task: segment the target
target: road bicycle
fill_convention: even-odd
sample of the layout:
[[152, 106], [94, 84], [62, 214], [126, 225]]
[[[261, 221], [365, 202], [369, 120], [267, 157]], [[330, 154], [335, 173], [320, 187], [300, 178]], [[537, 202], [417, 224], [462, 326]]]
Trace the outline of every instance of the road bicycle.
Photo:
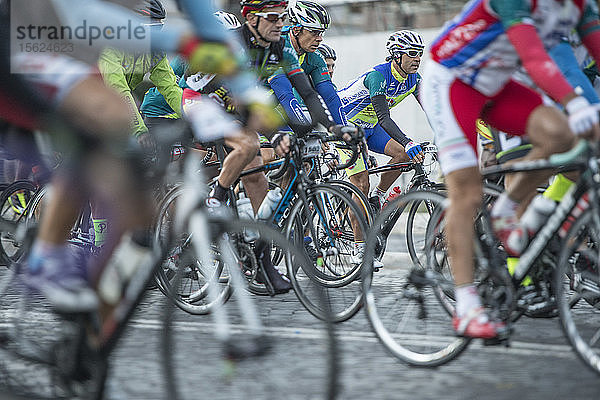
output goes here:
[[[490, 316], [505, 323], [506, 327], [494, 343], [509, 343], [512, 326], [519, 317], [533, 310], [546, 313], [556, 307], [566, 336], [576, 352], [585, 363], [597, 372], [599, 363], [597, 300], [600, 298], [597, 249], [599, 225], [598, 202], [600, 175], [596, 147], [581, 140], [570, 152], [551, 156], [548, 160], [524, 161], [507, 166], [490, 167], [482, 172], [486, 176], [497, 174], [547, 169], [576, 170], [581, 172], [580, 178], [558, 205], [554, 213], [540, 229], [521, 256], [513, 274], [508, 273], [505, 253], [492, 233], [488, 207], [482, 207], [475, 222], [475, 274], [478, 291]], [[365, 297], [369, 318], [376, 333], [386, 348], [400, 359], [412, 365], [435, 366], [450, 361], [461, 353], [471, 341], [467, 338], [457, 337], [453, 332], [450, 321], [454, 310], [453, 281], [448, 263], [445, 236], [445, 211], [448, 203], [442, 192], [417, 191], [404, 195], [393, 203], [394, 207], [401, 208], [416, 202], [429, 201], [435, 206], [423, 233], [426, 243], [420, 255], [422, 261], [416, 267], [409, 263], [398, 269], [389, 280], [389, 285], [397, 289], [393, 292], [372, 282], [372, 276], [365, 276], [366, 288]], [[371, 245], [366, 249], [372, 253], [376, 247]]]

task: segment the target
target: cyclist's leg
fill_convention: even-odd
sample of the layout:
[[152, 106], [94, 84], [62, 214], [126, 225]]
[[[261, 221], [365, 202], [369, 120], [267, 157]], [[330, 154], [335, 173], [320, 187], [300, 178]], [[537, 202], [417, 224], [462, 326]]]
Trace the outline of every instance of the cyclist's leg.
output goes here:
[[[464, 221], [473, 221], [476, 210], [481, 204], [481, 180], [478, 169], [478, 160], [476, 154], [476, 121], [487, 100], [486, 96], [469, 87], [456, 79], [451, 73], [439, 64], [429, 63], [421, 94], [421, 102], [435, 133], [435, 139], [439, 152], [440, 164], [445, 177], [450, 201], [447, 212], [446, 235], [450, 257], [450, 263], [456, 286], [456, 314], [453, 320], [454, 329], [459, 333], [466, 336], [488, 338], [496, 336], [498, 325], [488, 319], [481, 306], [481, 302], [473, 282], [474, 267], [473, 254], [474, 225]], [[462, 89], [465, 93], [458, 93]]]
[[[367, 141], [369, 149], [377, 153], [386, 155], [391, 157], [388, 163], [389, 164], [411, 161], [409, 157], [406, 153], [403, 146], [387, 134], [378, 123], [373, 129], [373, 133]], [[382, 173], [381, 176], [380, 181], [376, 188], [379, 193], [387, 193], [387, 192], [391, 186], [401, 174], [399, 170]]]
[[228, 190], [238, 178], [243, 169], [255, 158], [260, 148], [256, 133], [248, 131], [241, 128], [237, 135], [226, 137], [225, 144], [232, 149], [225, 158], [221, 172], [219, 176], [212, 195], [218, 200], [222, 202], [226, 202]]
[[[247, 194], [251, 202], [253, 209], [256, 214], [266, 195], [268, 190], [268, 181], [264, 173], [262, 172], [248, 175], [241, 179]], [[263, 165], [263, 161], [262, 157], [257, 155], [246, 167], [249, 169]]]
[[[566, 117], [555, 107], [544, 105], [540, 95], [536, 92], [516, 82], [510, 82], [500, 93], [492, 98], [491, 106], [484, 111], [483, 118], [494, 127], [509, 134], [520, 135], [527, 134], [533, 148], [522, 160], [534, 160], [547, 157], [555, 153], [567, 151], [574, 144], [574, 137], [569, 130]], [[538, 171], [534, 172], [520, 173], [515, 174], [506, 192], [499, 197], [492, 211], [492, 215], [499, 237], [505, 244], [509, 233], [516, 227], [518, 213], [523, 211], [536, 188], [551, 176], [551, 171]], [[518, 253], [518, 249], [507, 248], [508, 252]]]

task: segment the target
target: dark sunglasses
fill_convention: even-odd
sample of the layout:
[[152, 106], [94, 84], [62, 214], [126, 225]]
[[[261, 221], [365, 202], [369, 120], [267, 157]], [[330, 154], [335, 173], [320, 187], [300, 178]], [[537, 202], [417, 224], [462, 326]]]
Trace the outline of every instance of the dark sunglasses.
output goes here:
[[274, 12], [261, 12], [259, 13], [255, 13], [255, 15], [263, 18], [270, 22], [274, 23], [280, 20], [284, 23], [287, 18], [287, 12], [280, 13]]

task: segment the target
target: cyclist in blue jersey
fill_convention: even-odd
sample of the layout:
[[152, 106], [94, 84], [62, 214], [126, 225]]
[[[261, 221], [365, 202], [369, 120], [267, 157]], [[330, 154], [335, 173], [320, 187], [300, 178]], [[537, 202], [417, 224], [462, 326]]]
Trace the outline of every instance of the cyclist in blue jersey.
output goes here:
[[[364, 127], [369, 150], [392, 157], [390, 163], [406, 162], [410, 160], [420, 162], [424, 159], [421, 147], [404, 134], [390, 116], [390, 109], [397, 105], [409, 95], [414, 95], [417, 100], [421, 78], [417, 71], [419, 67], [424, 47], [423, 39], [418, 33], [408, 30], [403, 30], [392, 33], [387, 42], [386, 47], [390, 54], [384, 63], [375, 66], [352, 81], [338, 92], [343, 104], [343, 109], [349, 121]], [[346, 170], [351, 182], [361, 189], [367, 195], [369, 191], [369, 180], [363, 159]], [[381, 205], [385, 202], [387, 191], [401, 173], [392, 171], [382, 175], [379, 183], [374, 191]]]

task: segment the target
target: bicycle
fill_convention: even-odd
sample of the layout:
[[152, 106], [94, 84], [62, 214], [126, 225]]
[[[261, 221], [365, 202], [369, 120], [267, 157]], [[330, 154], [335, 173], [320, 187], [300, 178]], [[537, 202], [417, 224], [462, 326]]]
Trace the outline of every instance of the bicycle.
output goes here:
[[[492, 233], [488, 207], [482, 207], [475, 222], [475, 274], [478, 291], [491, 317], [507, 324], [500, 336], [489, 344], [508, 343], [513, 324], [532, 307], [544, 310], [556, 305], [564, 332], [576, 353], [594, 371], [599, 372], [600, 350], [596, 344], [598, 317], [588, 315], [597, 309], [595, 299], [599, 293], [597, 265], [592, 257], [587, 274], [583, 274], [577, 261], [582, 254], [588, 254], [587, 249], [597, 249], [599, 225], [598, 202], [600, 170], [596, 147], [581, 140], [573, 149], [566, 153], [553, 155], [547, 160], [523, 161], [507, 166], [489, 167], [482, 172], [485, 177], [496, 174], [560, 168], [564, 171], [577, 170], [582, 172], [580, 178], [558, 205], [554, 213], [540, 229], [521, 256], [513, 274], [509, 273], [505, 263], [505, 254]], [[394, 202], [397, 207], [414, 200], [434, 202], [435, 207], [426, 229], [426, 246], [422, 254], [424, 260], [422, 264], [399, 273], [402, 289], [393, 299], [402, 306], [396, 307], [395, 326], [403, 329], [417, 323], [436, 331], [435, 340], [410, 343], [411, 333], [392, 329], [377, 310], [383, 308], [382, 301], [391, 302], [380, 295], [378, 300], [373, 285], [365, 297], [372, 326], [385, 347], [400, 359], [412, 365], [431, 366], [440, 365], [453, 359], [465, 349], [472, 340], [454, 335], [450, 323], [454, 307], [453, 281], [449, 270], [444, 237], [446, 200], [442, 193], [422, 191], [407, 194]], [[522, 284], [527, 279], [532, 279], [532, 284]], [[586, 318], [579, 317], [582, 311], [586, 312]], [[374, 252], [374, 246], [369, 246], [367, 251]], [[556, 247], [554, 238], [561, 243]], [[365, 275], [365, 282], [371, 278]]]
[[[147, 263], [137, 267], [130, 278], [123, 297], [107, 317], [101, 319], [97, 313], [59, 315], [49, 312], [48, 307], [34, 299], [20, 284], [20, 265], [11, 268], [11, 276], [3, 276], [2, 295], [0, 299], [7, 307], [2, 307], [0, 329], [0, 351], [4, 356], [0, 364], [0, 384], [21, 395], [39, 398], [102, 398], [109, 365], [108, 359], [122, 336], [137, 307], [146, 293], [145, 289], [162, 263], [166, 249], [154, 247], [152, 259]], [[206, 223], [198, 220], [206, 211], [202, 206], [202, 189], [190, 192], [188, 204], [192, 205], [189, 221], [194, 231], [206, 230], [215, 232], [214, 237], [236, 237], [247, 223], [243, 221], [230, 220], [209, 219]], [[162, 338], [164, 360], [162, 364], [170, 398], [179, 398], [174, 380], [174, 364], [171, 359], [173, 347], [170, 338], [170, 317], [174, 314], [170, 308], [165, 313], [165, 327]], [[242, 358], [257, 356], [266, 352], [262, 345], [246, 347], [231, 345], [244, 342], [244, 338], [226, 343], [226, 354], [231, 357]], [[301, 252], [290, 247], [286, 239], [265, 227], [255, 224], [250, 227], [281, 246], [285, 244], [299, 265], [308, 264]], [[241, 260], [227, 241], [220, 241], [219, 246], [228, 250], [218, 252], [229, 256], [220, 259], [231, 277], [235, 277]], [[328, 345], [331, 363], [335, 367], [327, 367], [325, 376], [328, 381], [333, 382], [327, 390], [327, 398], [334, 398], [337, 366], [336, 352]], [[23, 226], [0, 220], [0, 227], [12, 232]], [[45, 328], [43, 332], [31, 329], [31, 321], [35, 321]], [[248, 314], [248, 318], [254, 318], [254, 326], [260, 326], [260, 319], [255, 314]], [[335, 337], [328, 327], [329, 343], [334, 346]], [[35, 378], [35, 382], [31, 386], [28, 381]], [[25, 371], [31, 366], [31, 373]]]

